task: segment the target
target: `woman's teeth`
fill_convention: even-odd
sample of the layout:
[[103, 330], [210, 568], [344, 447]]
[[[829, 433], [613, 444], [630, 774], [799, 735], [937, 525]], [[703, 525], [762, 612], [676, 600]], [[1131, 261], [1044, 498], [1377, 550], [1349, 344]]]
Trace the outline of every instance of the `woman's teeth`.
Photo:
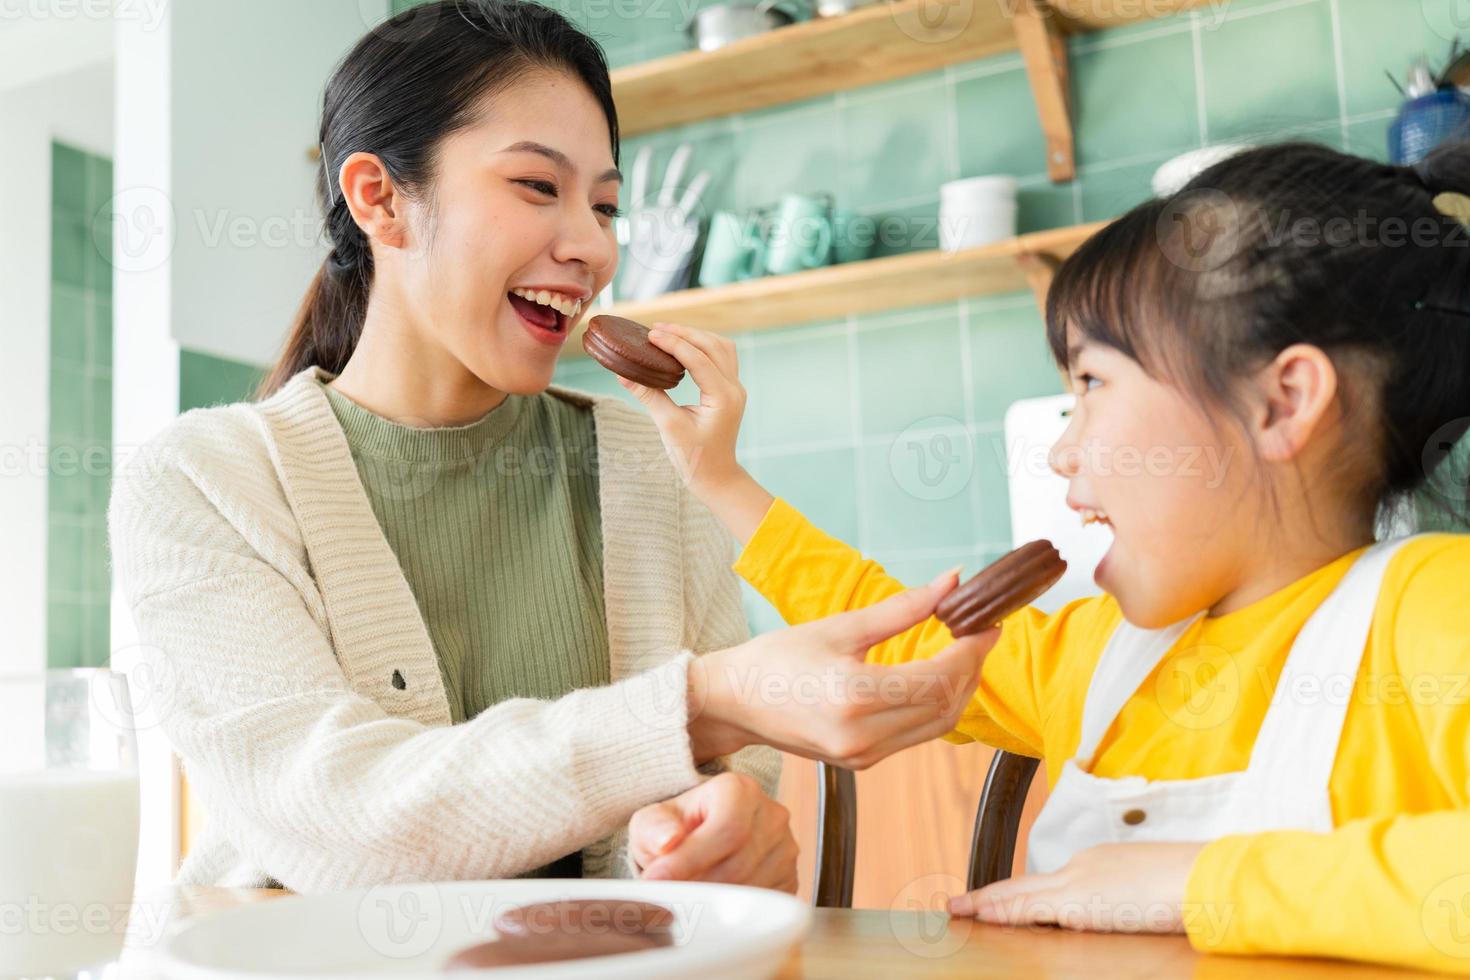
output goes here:
[[571, 320], [575, 320], [582, 307], [582, 301], [544, 290], [537, 291], [517, 288], [510, 290], [511, 294], [541, 305], [549, 307], [566, 316]]
[[1079, 512], [1081, 516], [1083, 527], [1095, 523], [1099, 523], [1111, 526], [1111, 523], [1106, 514], [1099, 510], [1088, 508], [1081, 508]]

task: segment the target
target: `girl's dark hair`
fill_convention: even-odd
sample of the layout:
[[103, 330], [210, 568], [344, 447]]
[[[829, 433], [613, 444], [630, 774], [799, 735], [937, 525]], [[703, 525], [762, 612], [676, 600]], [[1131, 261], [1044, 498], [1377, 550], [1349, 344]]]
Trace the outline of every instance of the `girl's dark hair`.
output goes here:
[[581, 80], [605, 112], [615, 166], [620, 154], [620, 140], [607, 63], [600, 46], [558, 12], [528, 0], [439, 0], [407, 9], [369, 31], [336, 67], [325, 89], [319, 135], [324, 161], [316, 183], [333, 248], [308, 289], [277, 364], [262, 384], [258, 397], [267, 397], [298, 372], [314, 364], [336, 374], [346, 363], [360, 338], [373, 276], [373, 261], [368, 239], [356, 224], [335, 181], [341, 162], [359, 150], [379, 156], [397, 189], [414, 196], [431, 188], [440, 141], [476, 122], [484, 99], [502, 92], [527, 73], [542, 70], [561, 71]]
[[1469, 517], [1464, 483], [1445, 474], [1462, 461], [1464, 446], [1444, 464], [1470, 423], [1470, 244], [1465, 224], [1435, 208], [1440, 193], [1470, 194], [1470, 140], [1442, 146], [1413, 168], [1387, 165], [1306, 143], [1268, 145], [1241, 152], [1207, 168], [1176, 194], [1141, 204], [1091, 237], [1059, 268], [1046, 303], [1047, 340], [1060, 367], [1068, 369], [1068, 324], [1080, 337], [1131, 356], [1148, 373], [1240, 418], [1239, 381], [1294, 343], [1322, 348], [1338, 370], [1343, 411], [1362, 435], [1338, 453], [1339, 478], [1355, 495], [1351, 498], [1386, 519], [1417, 490], [1454, 523]]

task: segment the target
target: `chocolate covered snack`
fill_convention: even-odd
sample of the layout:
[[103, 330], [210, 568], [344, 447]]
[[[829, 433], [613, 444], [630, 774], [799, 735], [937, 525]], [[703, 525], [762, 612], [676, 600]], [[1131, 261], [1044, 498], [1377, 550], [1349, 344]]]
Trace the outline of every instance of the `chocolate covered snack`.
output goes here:
[[500, 914], [493, 920], [496, 931], [502, 935], [545, 935], [553, 933], [588, 934], [613, 933], [650, 936], [659, 940], [659, 945], [672, 945], [673, 913], [667, 907], [647, 902], [624, 900], [583, 899], [546, 902], [517, 907]]
[[539, 903], [518, 907], [499, 914], [493, 923], [500, 938], [461, 950], [445, 964], [446, 971], [475, 970], [633, 953], [673, 945], [673, 911], [657, 904], [628, 900], [583, 899]]
[[621, 317], [603, 314], [591, 318], [582, 339], [583, 348], [590, 356], [612, 372], [646, 387], [665, 390], [678, 386], [685, 373], [682, 364], [670, 354], [654, 346], [648, 339], [649, 329], [634, 321]]
[[982, 632], [1032, 602], [1059, 580], [1068, 566], [1050, 541], [1038, 540], [1029, 543], [1009, 553], [979, 572], [940, 601], [935, 613], [956, 638]]
[[499, 939], [469, 947], [455, 954], [445, 965], [445, 971], [475, 970], [556, 962], [639, 952], [659, 948], [652, 935], [632, 935], [616, 933], [597, 935], [554, 934], [533, 936], [505, 936]]

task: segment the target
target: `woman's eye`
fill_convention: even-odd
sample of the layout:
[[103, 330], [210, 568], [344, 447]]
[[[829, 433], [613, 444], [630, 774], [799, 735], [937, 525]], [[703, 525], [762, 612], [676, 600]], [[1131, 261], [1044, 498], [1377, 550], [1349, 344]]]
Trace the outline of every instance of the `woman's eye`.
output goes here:
[[[538, 179], [521, 179], [516, 182], [548, 197], [556, 198], [558, 194], [557, 187], [551, 182]], [[612, 219], [620, 218], [625, 213], [615, 204], [604, 204], [594, 206], [595, 211]]]

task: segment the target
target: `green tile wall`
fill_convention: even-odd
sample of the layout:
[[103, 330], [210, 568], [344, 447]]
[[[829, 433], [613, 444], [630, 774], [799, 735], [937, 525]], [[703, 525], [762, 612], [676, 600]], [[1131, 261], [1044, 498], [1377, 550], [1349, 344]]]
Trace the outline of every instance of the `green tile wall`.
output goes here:
[[[111, 161], [59, 143], [53, 143], [53, 228], [50, 329], [51, 347], [49, 427], [47, 601], [48, 662], [56, 667], [104, 665], [110, 654], [110, 579], [106, 529], [106, 513], [111, 473], [113, 340], [111, 298], [110, 229], [94, 218], [112, 195]], [[186, 350], [180, 357], [180, 410], [251, 398], [264, 372], [259, 367]]]
[[251, 400], [266, 371], [255, 365], [185, 349], [180, 352], [179, 386], [179, 411], [183, 412], [191, 409]]
[[[1400, 77], [1416, 52], [1442, 56], [1464, 17], [1455, 0], [1233, 0], [1224, 6], [1071, 39], [1079, 176], [1073, 183], [1056, 187], [1044, 175], [1043, 143], [1020, 56], [1005, 54], [898, 81], [627, 139], [622, 147], [625, 170], [644, 144], [657, 148], [656, 174], [682, 140], [695, 144], [694, 167], [713, 170], [710, 209], [766, 204], [791, 190], [827, 190], [872, 217], [897, 218], [901, 233], [884, 242], [879, 253], [933, 248], [940, 182], [983, 173], [1008, 172], [1020, 177], [1020, 226], [1025, 231], [1111, 218], [1146, 198], [1156, 166], [1183, 150], [1226, 139], [1304, 137], [1374, 158], [1386, 157], [1386, 131], [1398, 99], [1383, 70]], [[1060, 390], [1041, 336], [1041, 317], [1028, 293], [895, 311], [737, 338], [750, 402], [740, 450], [749, 467], [775, 491], [800, 504], [821, 524], [871, 552], [902, 577], [917, 581], [960, 561], [973, 568], [1010, 544], [1001, 420], [1011, 401]], [[557, 5], [602, 41], [615, 68], [684, 48], [676, 5], [650, 0], [625, 5], [557, 0]], [[582, 359], [560, 368], [559, 383], [626, 398], [610, 376]], [[777, 623], [771, 610], [752, 597], [749, 609], [757, 629]]]
[[106, 535], [106, 508], [110, 482], [112, 435], [112, 335], [110, 230], [93, 219], [112, 195], [111, 161], [60, 143], [52, 143], [52, 252], [51, 256], [49, 425], [50, 465], [48, 469], [47, 608], [48, 662], [55, 667], [104, 665], [109, 656], [110, 581]]

